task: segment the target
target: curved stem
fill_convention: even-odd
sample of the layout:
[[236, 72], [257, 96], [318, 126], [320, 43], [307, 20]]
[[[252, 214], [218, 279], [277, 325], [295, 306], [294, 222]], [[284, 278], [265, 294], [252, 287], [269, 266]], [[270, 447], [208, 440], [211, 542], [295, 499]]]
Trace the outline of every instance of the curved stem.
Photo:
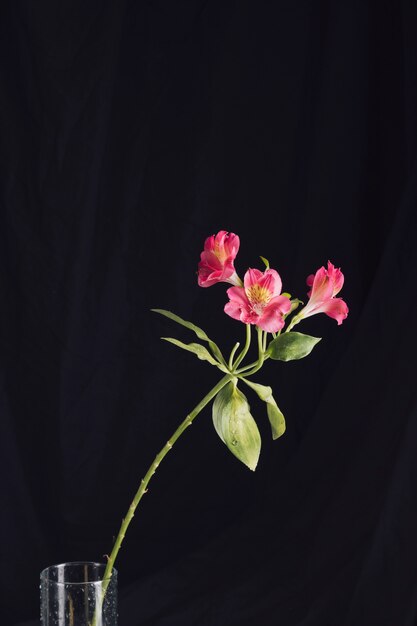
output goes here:
[[255, 373], [260, 369], [261, 369], [263, 365], [265, 360], [269, 358], [265, 353], [263, 349], [263, 331], [259, 328], [257, 328], [258, 334], [258, 359], [257, 361], [234, 372], [236, 376], [244, 372], [245, 372], [245, 376], [249, 376]]
[[290, 332], [293, 327], [301, 321], [299, 314], [293, 317], [285, 331], [284, 331], [285, 333]]
[[246, 355], [249, 349], [251, 341], [251, 326], [250, 324], [246, 324], [246, 338], [245, 345], [242, 351], [239, 356], [238, 356], [234, 365], [234, 371], [242, 361]]
[[233, 348], [230, 355], [229, 360], [228, 367], [230, 371], [233, 367], [233, 359], [236, 352], [240, 345], [240, 344], [238, 341]]
[[126, 516], [123, 520], [111, 553], [109, 557], [103, 579], [103, 592], [102, 601], [106, 592], [111, 576], [114, 564], [129, 525], [135, 513], [137, 507], [144, 494], [146, 493], [148, 484], [162, 460], [171, 449], [175, 443], [187, 427], [191, 425], [194, 419], [201, 411], [233, 377], [228, 374], [221, 379], [196, 406], [187, 416], [161, 450], [156, 456], [142, 480], [138, 489], [127, 512]]

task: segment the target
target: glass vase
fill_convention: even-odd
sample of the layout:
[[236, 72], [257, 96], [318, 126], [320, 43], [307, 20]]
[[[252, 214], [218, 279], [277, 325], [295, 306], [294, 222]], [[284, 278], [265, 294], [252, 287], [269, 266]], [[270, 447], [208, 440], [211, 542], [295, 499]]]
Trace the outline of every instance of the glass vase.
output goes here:
[[41, 626], [117, 626], [117, 572], [114, 568], [110, 580], [103, 580], [106, 564], [90, 562], [71, 562], [50, 566], [41, 572], [40, 579]]

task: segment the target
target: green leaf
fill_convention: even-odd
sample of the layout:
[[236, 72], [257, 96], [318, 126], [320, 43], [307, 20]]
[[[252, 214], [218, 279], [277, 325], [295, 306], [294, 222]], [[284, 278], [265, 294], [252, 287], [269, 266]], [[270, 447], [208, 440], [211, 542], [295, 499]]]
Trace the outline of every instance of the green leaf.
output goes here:
[[262, 256], [260, 256], [261, 261], [262, 260], [266, 267], [266, 269], [269, 269], [270, 267], [269, 261], [265, 258]]
[[219, 436], [233, 454], [242, 462], [253, 471], [256, 469], [260, 453], [261, 445], [261, 438], [257, 425], [251, 414], [249, 405], [245, 396], [237, 387], [233, 382], [229, 382], [217, 395], [213, 404], [213, 421], [215, 429]]
[[267, 353], [272, 359], [286, 361], [301, 359], [308, 355], [314, 347], [322, 338], [319, 338], [296, 332], [288, 332], [280, 335], [271, 341], [267, 349]]
[[174, 338], [162, 337], [162, 339], [175, 345], [178, 347], [196, 354], [199, 359], [208, 361], [209, 363], [218, 367], [223, 371], [228, 372], [227, 368], [223, 367], [210, 353], [205, 347], [198, 343], [194, 343], [186, 344]]
[[226, 363], [222, 354], [220, 350], [216, 344], [212, 341], [202, 329], [192, 323], [187, 321], [183, 319], [177, 315], [169, 311], [161, 309], [151, 309], [152, 311], [160, 314], [191, 330], [196, 334], [198, 338], [209, 343], [209, 346], [213, 354], [217, 359], [221, 363], [225, 365]]
[[283, 414], [277, 405], [272, 393], [272, 389], [271, 387], [252, 382], [242, 378], [243, 381], [256, 392], [260, 399], [267, 403], [267, 413], [270, 423], [272, 431], [272, 436], [274, 440], [277, 439], [284, 434], [286, 428], [285, 419]]

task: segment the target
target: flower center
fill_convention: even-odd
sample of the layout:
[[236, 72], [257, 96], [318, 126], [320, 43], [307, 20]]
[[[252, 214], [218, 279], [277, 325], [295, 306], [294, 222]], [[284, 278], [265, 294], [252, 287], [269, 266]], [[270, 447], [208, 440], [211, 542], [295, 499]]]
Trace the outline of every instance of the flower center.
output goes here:
[[254, 284], [246, 290], [246, 293], [249, 301], [254, 312], [261, 314], [263, 310], [270, 300], [271, 298], [271, 294], [269, 290], [265, 287], [258, 284]]
[[219, 242], [215, 241], [214, 253], [221, 263], [225, 263], [224, 262], [227, 258], [227, 253], [226, 255], [225, 247], [219, 245]]

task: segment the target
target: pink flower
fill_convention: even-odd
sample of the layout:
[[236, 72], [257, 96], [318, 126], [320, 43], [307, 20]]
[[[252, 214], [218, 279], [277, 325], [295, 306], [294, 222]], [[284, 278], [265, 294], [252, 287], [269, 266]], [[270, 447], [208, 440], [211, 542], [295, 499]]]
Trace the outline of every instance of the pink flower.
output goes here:
[[349, 309], [343, 299], [334, 297], [342, 288], [344, 281], [344, 276], [340, 269], [334, 267], [332, 263], [328, 261], [327, 271], [323, 266], [313, 275], [308, 276], [306, 285], [311, 286], [311, 290], [308, 292], [309, 300], [306, 306], [301, 310], [297, 316], [299, 319], [308, 317], [322, 312], [337, 321], [338, 325], [342, 324], [343, 320], [347, 317]]
[[225, 306], [224, 310], [231, 317], [247, 324], [255, 324], [263, 330], [271, 333], [279, 331], [284, 325], [283, 315], [290, 311], [291, 305], [289, 298], [280, 295], [282, 287], [282, 282], [278, 272], [270, 268], [263, 272], [257, 269], [250, 269], [244, 274], [244, 287], [231, 287], [227, 291], [230, 300]]
[[198, 266], [198, 283], [200, 287], [208, 287], [220, 282], [228, 282], [234, 285], [242, 285], [241, 281], [237, 275], [234, 266], [234, 260], [238, 252], [240, 244], [239, 237], [233, 233], [228, 233], [223, 230], [205, 240], [204, 249], [200, 256], [201, 259]]

